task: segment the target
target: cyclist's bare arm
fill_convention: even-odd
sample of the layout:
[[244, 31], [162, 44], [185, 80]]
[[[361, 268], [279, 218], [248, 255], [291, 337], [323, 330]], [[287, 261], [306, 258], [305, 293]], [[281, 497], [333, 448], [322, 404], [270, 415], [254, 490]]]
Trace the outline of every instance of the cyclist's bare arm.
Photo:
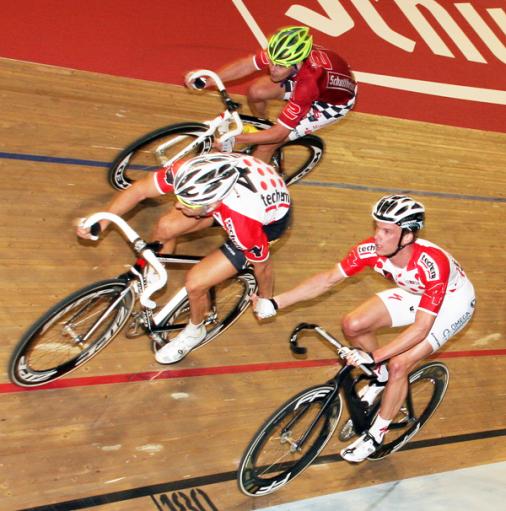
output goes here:
[[267, 261], [253, 263], [254, 270], [258, 285], [258, 296], [268, 298], [272, 297], [274, 284], [272, 263], [271, 265], [270, 259], [265, 260]]
[[337, 265], [330, 270], [319, 273], [310, 277], [297, 286], [288, 291], [282, 293], [274, 297], [279, 309], [285, 308], [298, 302], [315, 298], [323, 294], [345, 278], [345, 277]]
[[[252, 55], [234, 61], [224, 66], [216, 71], [223, 82], [227, 82], [243, 78], [258, 71], [254, 64]], [[185, 75], [185, 84], [188, 88], [192, 88], [192, 84], [189, 80], [189, 75], [194, 71], [191, 71]], [[212, 79], [208, 78], [205, 87], [206, 89], [215, 85]]]
[[422, 310], [418, 310], [415, 318], [415, 322], [408, 327], [397, 336], [390, 342], [384, 346], [380, 347], [374, 351], [373, 355], [376, 362], [380, 362], [387, 360], [412, 348], [424, 340], [428, 336], [436, 318], [436, 316]]
[[291, 130], [279, 124], [275, 124], [271, 128], [264, 130], [260, 130], [254, 133], [247, 133], [239, 135], [235, 138], [236, 143], [253, 145], [262, 144], [272, 144], [281, 143], [286, 140], [291, 131]]
[[[161, 194], [156, 187], [153, 178], [151, 174], [138, 181], [134, 182], [134, 184], [127, 189], [116, 194], [108, 206], [105, 211], [121, 216], [136, 206], [138, 203], [147, 198], [152, 198], [160, 196]], [[86, 239], [91, 239], [90, 229], [77, 226], [76, 233], [79, 237]], [[106, 228], [109, 222], [103, 219], [100, 223], [102, 232]]]

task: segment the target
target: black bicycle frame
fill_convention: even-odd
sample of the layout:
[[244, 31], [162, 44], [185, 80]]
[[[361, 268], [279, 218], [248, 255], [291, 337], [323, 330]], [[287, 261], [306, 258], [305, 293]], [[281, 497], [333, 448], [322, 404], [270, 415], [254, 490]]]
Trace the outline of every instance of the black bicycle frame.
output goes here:
[[[323, 414], [335, 399], [340, 389], [343, 389], [343, 397], [353, 424], [354, 431], [359, 435], [368, 430], [371, 425], [372, 420], [376, 415], [380, 406], [380, 400], [370, 406], [357, 395], [356, 388], [357, 383], [364, 380], [374, 380], [376, 376], [362, 373], [354, 378], [352, 374], [354, 367], [350, 365], [344, 365], [333, 378], [327, 381], [327, 385], [334, 388], [325, 401], [320, 410], [306, 431], [296, 444], [298, 449], [300, 450]], [[338, 341], [325, 331], [327, 338], [322, 334], [317, 325], [306, 323], [300, 323], [293, 331], [290, 338], [290, 347], [293, 352], [300, 355], [305, 353], [306, 349], [298, 345], [297, 338], [303, 330], [314, 330], [335, 346], [341, 346]], [[390, 429], [401, 428], [405, 427], [408, 423], [416, 421], [410, 387], [408, 385], [408, 393], [406, 398], [407, 418], [400, 422], [391, 422]], [[289, 429], [291, 422], [283, 430]], [[293, 420], [301, 416], [299, 413]], [[302, 411], [303, 415], [308, 408]]]

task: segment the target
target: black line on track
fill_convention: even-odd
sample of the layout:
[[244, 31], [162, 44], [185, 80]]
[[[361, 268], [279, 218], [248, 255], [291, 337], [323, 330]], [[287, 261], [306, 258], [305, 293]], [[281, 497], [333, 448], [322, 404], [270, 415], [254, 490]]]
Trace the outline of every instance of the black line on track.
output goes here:
[[[197, 487], [206, 486], [218, 483], [234, 481], [236, 477], [236, 471], [231, 471], [188, 479], [140, 487], [122, 491], [88, 497], [19, 510], [20, 511], [71, 511], [139, 498], [152, 496], [157, 494], [182, 490]], [[500, 437], [506, 436], [506, 428], [502, 429], [456, 435], [447, 437], [408, 442], [401, 450], [413, 450], [425, 448]], [[344, 461], [338, 453], [319, 456], [313, 465], [340, 462]]]

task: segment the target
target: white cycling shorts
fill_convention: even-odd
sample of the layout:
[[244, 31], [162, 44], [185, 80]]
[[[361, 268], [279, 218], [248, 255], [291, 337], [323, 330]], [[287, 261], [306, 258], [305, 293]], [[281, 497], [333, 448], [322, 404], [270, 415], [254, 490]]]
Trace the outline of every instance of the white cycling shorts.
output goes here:
[[[318, 130], [325, 126], [332, 124], [343, 118], [354, 106], [356, 99], [356, 88], [355, 94], [348, 102], [338, 105], [318, 101], [314, 101], [308, 113], [303, 117], [299, 123], [290, 133], [288, 137], [289, 140], [295, 140], [308, 134]], [[289, 100], [293, 90], [293, 83], [290, 81], [285, 81], [285, 91], [284, 99]]]
[[[466, 280], [460, 288], [452, 293], [447, 293], [430, 332], [426, 339], [432, 347], [434, 352], [440, 348], [469, 322], [474, 312], [475, 304], [475, 291], [470, 281]], [[392, 288], [376, 294], [386, 307], [390, 315], [393, 327], [407, 326], [414, 323], [421, 295], [412, 294], [400, 288]]]

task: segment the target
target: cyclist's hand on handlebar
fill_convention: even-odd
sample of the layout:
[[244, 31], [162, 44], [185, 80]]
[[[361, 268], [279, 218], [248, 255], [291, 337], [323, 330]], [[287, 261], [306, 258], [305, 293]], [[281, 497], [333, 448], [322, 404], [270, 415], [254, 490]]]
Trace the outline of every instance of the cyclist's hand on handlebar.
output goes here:
[[190, 89], [201, 89], [208, 88], [214, 85], [214, 81], [209, 77], [192, 79], [190, 77], [194, 71], [190, 71], [185, 75], [184, 80], [185, 86]]
[[230, 137], [229, 137], [222, 143], [217, 139], [214, 140], [212, 145], [213, 149], [219, 152], [232, 152], [235, 145], [235, 137], [234, 136]]
[[371, 353], [366, 352], [360, 349], [348, 349], [350, 350], [343, 354], [348, 364], [355, 366], [363, 365], [375, 364], [374, 358]]
[[264, 298], [253, 295], [252, 298], [253, 304], [253, 308], [254, 312], [258, 319], [266, 319], [272, 317], [274, 317], [277, 313], [278, 306], [274, 299]]
[[100, 223], [93, 224], [90, 228], [85, 228], [83, 225], [86, 218], [79, 218], [74, 221], [74, 225], [76, 228], [76, 235], [82, 239], [97, 240], [100, 233], [103, 229]]

